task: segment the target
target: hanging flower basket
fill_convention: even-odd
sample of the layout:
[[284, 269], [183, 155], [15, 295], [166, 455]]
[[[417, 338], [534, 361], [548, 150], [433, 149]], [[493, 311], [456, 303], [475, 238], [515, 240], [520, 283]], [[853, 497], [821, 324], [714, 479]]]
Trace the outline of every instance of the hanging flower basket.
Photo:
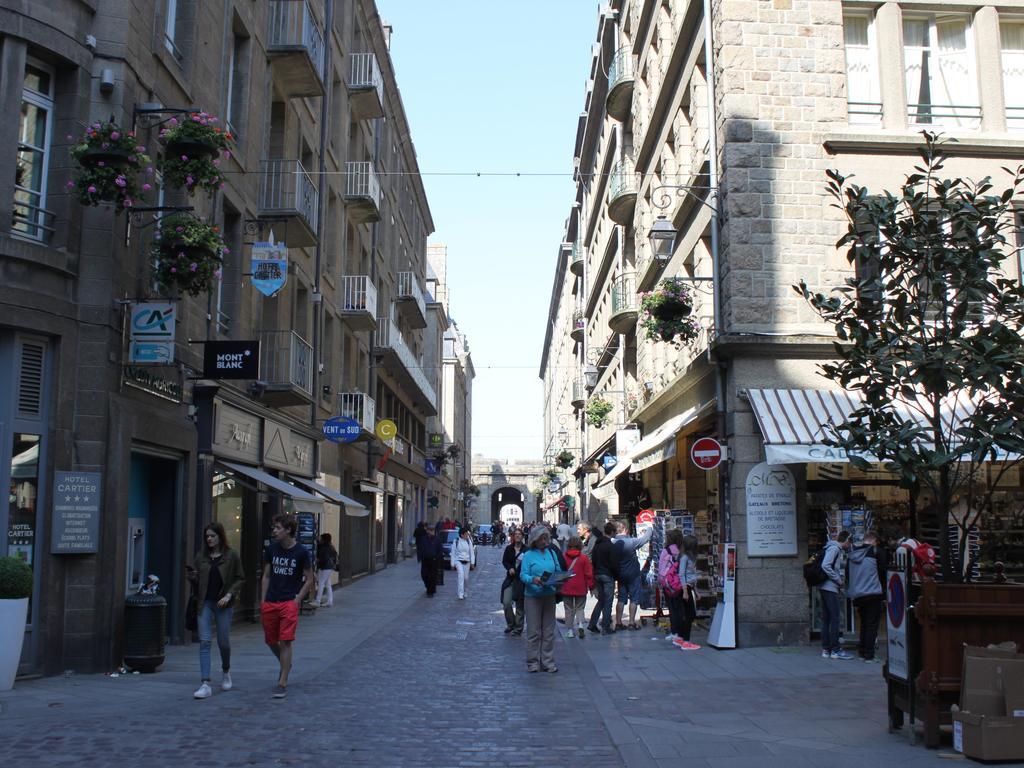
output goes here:
[[572, 466], [575, 460], [574, 454], [567, 450], [563, 450], [555, 457], [555, 464], [562, 469], [567, 469]]
[[592, 426], [596, 428], [602, 428], [606, 424], [608, 417], [612, 411], [614, 406], [610, 401], [598, 396], [589, 399], [585, 407], [585, 414], [587, 422]]
[[138, 143], [134, 134], [111, 122], [104, 123], [98, 122], [91, 125], [69, 152], [76, 165], [74, 178], [68, 181], [67, 186], [83, 205], [95, 206], [104, 203], [113, 203], [117, 213], [142, 201], [144, 192], [149, 191], [152, 186], [147, 182], [140, 182], [140, 172], [144, 167], [147, 173], [152, 173], [152, 167], [145, 147]]
[[204, 112], [196, 112], [185, 116], [172, 118], [160, 132], [160, 138], [165, 146], [164, 156], [157, 162], [165, 184], [185, 189], [192, 195], [196, 189], [204, 189], [212, 193], [222, 187], [225, 178], [219, 168], [222, 156], [228, 156], [233, 136], [217, 125], [218, 119]]
[[177, 289], [192, 296], [197, 296], [210, 290], [222, 276], [223, 256], [229, 252], [221, 237], [219, 229], [189, 215], [175, 215], [163, 219], [151, 253], [151, 259], [155, 280], [167, 290]]
[[691, 287], [681, 278], [667, 278], [659, 283], [655, 290], [641, 294], [641, 326], [644, 330], [648, 339], [669, 342], [687, 343], [697, 338], [701, 327], [692, 316], [694, 302]]

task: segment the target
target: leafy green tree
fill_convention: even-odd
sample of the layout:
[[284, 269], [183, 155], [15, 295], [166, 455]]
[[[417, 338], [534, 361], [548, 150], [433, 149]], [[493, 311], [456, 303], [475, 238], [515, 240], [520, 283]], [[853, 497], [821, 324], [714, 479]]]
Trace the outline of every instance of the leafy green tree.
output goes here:
[[[967, 533], [991, 507], [993, 487], [1024, 453], [1024, 289], [1016, 277], [1018, 248], [1012, 243], [1024, 174], [1024, 166], [1004, 170], [1012, 180], [1009, 187], [996, 193], [989, 177], [976, 181], [943, 177], [944, 158], [938, 136], [925, 132], [921, 160], [896, 193], [870, 191], [834, 170], [827, 173], [829, 190], [849, 226], [836, 245], [844, 249], [855, 274], [829, 293], [814, 293], [804, 280], [795, 289], [836, 332], [836, 361], [821, 365], [821, 374], [858, 395], [863, 404], [841, 423], [829, 425], [827, 443], [846, 449], [852, 462], [863, 469], [875, 459], [897, 474], [902, 485], [932, 500], [939, 520], [943, 578], [958, 582], [970, 576]], [[957, 525], [961, 544], [957, 557], [941, 523]]]

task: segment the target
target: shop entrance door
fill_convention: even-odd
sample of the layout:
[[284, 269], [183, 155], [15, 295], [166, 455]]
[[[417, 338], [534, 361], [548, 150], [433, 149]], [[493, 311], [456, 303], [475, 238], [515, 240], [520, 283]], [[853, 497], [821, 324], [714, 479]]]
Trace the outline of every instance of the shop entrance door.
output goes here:
[[386, 551], [385, 549], [386, 561], [389, 564], [394, 564], [397, 560], [396, 550], [397, 530], [397, 515], [396, 496], [388, 494], [386, 498]]

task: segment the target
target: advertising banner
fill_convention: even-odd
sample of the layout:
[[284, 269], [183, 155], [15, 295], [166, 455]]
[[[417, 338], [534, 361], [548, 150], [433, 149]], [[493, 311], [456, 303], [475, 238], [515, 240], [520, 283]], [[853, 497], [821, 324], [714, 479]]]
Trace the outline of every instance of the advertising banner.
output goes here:
[[288, 249], [284, 243], [262, 242], [257, 242], [252, 245], [251, 260], [251, 277], [253, 286], [261, 293], [269, 297], [273, 296], [284, 287], [287, 281], [287, 261]]

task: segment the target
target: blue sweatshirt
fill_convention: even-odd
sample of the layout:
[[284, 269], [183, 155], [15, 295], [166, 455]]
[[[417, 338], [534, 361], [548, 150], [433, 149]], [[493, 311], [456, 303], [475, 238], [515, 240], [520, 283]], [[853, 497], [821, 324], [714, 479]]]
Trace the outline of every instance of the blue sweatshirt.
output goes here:
[[528, 549], [524, 553], [521, 563], [519, 578], [525, 583], [525, 597], [542, 597], [556, 594], [556, 588], [549, 586], [539, 586], [532, 583], [533, 578], [540, 577], [546, 572], [552, 574], [561, 571], [557, 556], [549, 549], [542, 551], [538, 549]]

